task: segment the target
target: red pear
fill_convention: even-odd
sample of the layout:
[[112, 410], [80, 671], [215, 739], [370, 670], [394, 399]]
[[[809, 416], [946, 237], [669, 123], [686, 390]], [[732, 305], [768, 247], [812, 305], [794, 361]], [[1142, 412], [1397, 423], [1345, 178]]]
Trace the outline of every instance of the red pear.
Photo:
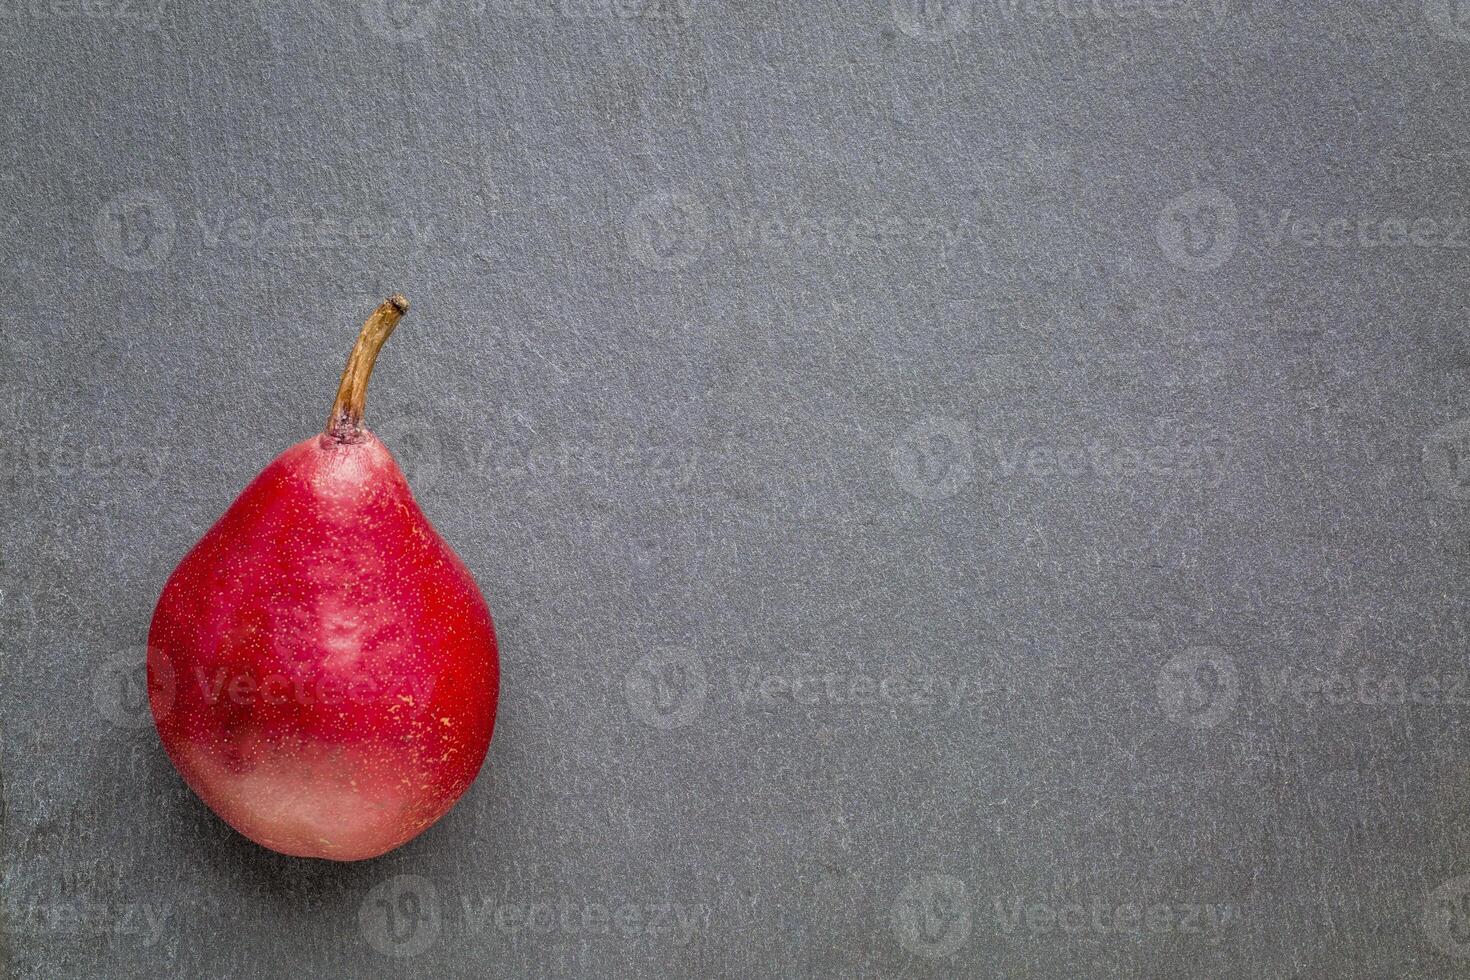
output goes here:
[[287, 855], [344, 860], [372, 858], [407, 842], [443, 816], [477, 777], [493, 733], [499, 686], [498, 654], [490, 611], [468, 569], [425, 519], [390, 451], [362, 425], [367, 384], [378, 353], [408, 307], [403, 297], [393, 296], [366, 321], [345, 369], [326, 430], [286, 450], [257, 476], [172, 573], [157, 604], [148, 638], [149, 703], [166, 752], [191, 788], [221, 818], [252, 841]]

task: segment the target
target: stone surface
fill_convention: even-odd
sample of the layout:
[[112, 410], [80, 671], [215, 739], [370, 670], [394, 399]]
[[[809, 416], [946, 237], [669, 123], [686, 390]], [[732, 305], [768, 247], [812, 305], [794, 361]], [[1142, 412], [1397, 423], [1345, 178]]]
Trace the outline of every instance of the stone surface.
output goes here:
[[[1470, 767], [1466, 763], [1470, 300], [1470, 11], [1450, 0], [1295, 5], [1257, 0], [775, 3], [756, 0], [507, 0], [344, 3], [0, 0], [5, 323], [0, 388], [5, 471], [0, 556], [4, 950], [14, 976], [487, 977], [1456, 977], [1470, 966]], [[428, 514], [480, 579], [500, 626], [503, 708], [486, 770], [458, 809], [407, 848], [359, 866], [307, 863], [266, 853], [225, 828], [182, 787], [149, 726], [136, 670], [157, 590], [183, 553], [268, 459], [321, 424], [359, 321], [395, 288], [415, 303], [375, 376], [368, 419], [402, 458]]]

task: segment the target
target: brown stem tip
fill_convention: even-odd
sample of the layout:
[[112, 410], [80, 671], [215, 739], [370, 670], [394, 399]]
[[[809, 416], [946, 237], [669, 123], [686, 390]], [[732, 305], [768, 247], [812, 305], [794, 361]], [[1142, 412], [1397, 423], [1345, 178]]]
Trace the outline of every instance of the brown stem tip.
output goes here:
[[361, 439], [367, 387], [377, 358], [383, 346], [409, 308], [408, 302], [401, 294], [394, 294], [386, 299], [367, 319], [360, 332], [342, 375], [325, 432], [340, 442], [355, 442]]

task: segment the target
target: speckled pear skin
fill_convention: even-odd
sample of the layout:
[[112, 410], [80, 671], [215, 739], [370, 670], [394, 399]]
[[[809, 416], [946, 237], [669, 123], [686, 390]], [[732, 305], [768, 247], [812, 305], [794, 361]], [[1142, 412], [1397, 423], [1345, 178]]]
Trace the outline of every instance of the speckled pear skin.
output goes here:
[[166, 751], [190, 787], [221, 818], [252, 841], [288, 855], [348, 861], [374, 857], [408, 842], [444, 815], [470, 786], [482, 764], [493, 733], [499, 688], [498, 653], [490, 611], [469, 571], [423, 515], [391, 453], [365, 429], [354, 442], [318, 435], [289, 448], [261, 472], [174, 570], [158, 600], [149, 635], [148, 676], [151, 709]]

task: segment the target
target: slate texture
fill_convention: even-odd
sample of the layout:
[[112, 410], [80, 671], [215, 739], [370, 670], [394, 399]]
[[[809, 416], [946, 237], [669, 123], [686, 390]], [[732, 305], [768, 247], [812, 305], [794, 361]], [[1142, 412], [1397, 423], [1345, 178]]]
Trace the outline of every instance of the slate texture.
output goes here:
[[[1462, 584], [1470, 547], [1470, 5], [1455, 0], [1307, 3], [1255, 0], [811, 0], [367, 0], [0, 0], [3, 299], [0, 711], [4, 958], [15, 977], [1455, 977], [1470, 971], [1470, 614]], [[481, 779], [443, 822], [391, 856], [349, 867], [273, 856], [230, 832], [183, 788], [149, 724], [138, 672], [153, 601], [176, 561], [271, 456], [320, 427], [357, 324], [392, 289], [415, 304], [374, 377], [368, 420], [402, 459], [427, 513], [480, 579], [498, 621], [504, 670], [500, 723]]]

